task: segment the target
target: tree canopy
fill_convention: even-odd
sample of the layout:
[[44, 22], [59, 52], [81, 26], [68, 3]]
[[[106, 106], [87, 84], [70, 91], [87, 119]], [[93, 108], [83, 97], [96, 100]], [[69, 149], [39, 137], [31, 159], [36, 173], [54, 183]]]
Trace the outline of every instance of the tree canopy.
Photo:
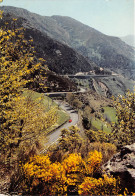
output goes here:
[[[12, 26], [10, 29], [7, 23], [0, 30], [0, 147], [2, 153], [2, 150], [6, 152], [10, 151], [9, 156], [11, 156], [11, 150], [19, 146], [20, 142], [24, 141], [29, 139], [29, 135], [37, 135], [41, 130], [44, 131], [55, 123], [57, 118], [56, 111], [55, 109], [51, 109], [47, 111], [44, 106], [41, 102], [34, 101], [29, 97], [23, 96], [23, 92], [25, 87], [30, 83], [32, 83], [35, 79], [36, 74], [40, 73], [41, 70], [46, 71], [45, 64], [43, 68], [43, 59], [36, 59], [34, 55], [34, 48], [32, 45], [32, 40], [26, 41], [24, 38], [24, 28], [16, 28], [15, 25], [17, 19], [14, 18], [12, 22]], [[1, 14], [2, 17], [2, 11]]]
[[115, 110], [116, 108], [118, 122], [117, 122], [113, 124], [113, 128], [112, 132], [110, 136], [111, 140], [119, 146], [123, 146], [129, 144], [133, 144], [131, 143], [135, 142], [135, 91], [133, 92], [128, 91], [126, 94], [126, 96], [123, 96], [121, 95], [116, 98], [114, 98], [114, 104]]

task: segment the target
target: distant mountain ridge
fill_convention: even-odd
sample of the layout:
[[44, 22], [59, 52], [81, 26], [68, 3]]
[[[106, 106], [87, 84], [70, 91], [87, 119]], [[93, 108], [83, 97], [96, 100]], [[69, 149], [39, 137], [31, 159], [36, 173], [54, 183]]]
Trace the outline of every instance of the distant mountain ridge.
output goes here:
[[[48, 80], [49, 82], [49, 90], [54, 89], [56, 90], [57, 85], [57, 90], [64, 89], [64, 90], [69, 88], [75, 90], [75, 87], [73, 83], [60, 77], [55, 74], [74, 74], [78, 72], [86, 72], [92, 70], [97, 70], [101, 69], [94, 62], [90, 60], [90, 57], [86, 57], [72, 47], [71, 44], [71, 36], [66, 30], [58, 25], [55, 19], [52, 19], [57, 16], [49, 17], [45, 17], [32, 13], [20, 8], [8, 7], [1, 7], [4, 11], [4, 16], [2, 20], [0, 20], [0, 26], [4, 26], [6, 21], [12, 26], [12, 18], [19, 18], [16, 22], [16, 27], [25, 27], [25, 37], [27, 40], [33, 38], [33, 44], [35, 48], [37, 57], [41, 58], [41, 57], [45, 59], [48, 66], [51, 71], [56, 73], [50, 73]], [[125, 93], [126, 89], [133, 89], [134, 82], [130, 80], [123, 79], [119, 78], [103, 78], [102, 81], [98, 80], [96, 81], [96, 85], [97, 85], [96, 89], [99, 89], [99, 95], [103, 90], [100, 86], [101, 82], [107, 87], [109, 95], [117, 95], [118, 93], [123, 94]], [[64, 40], [59, 41], [52, 36], [61, 39], [62, 35]], [[76, 23], [80, 23], [72, 19], [76, 24], [76, 28], [80, 28]], [[87, 38], [87, 34], [85, 32], [82, 39]], [[95, 30], [98, 35], [106, 36]], [[101, 54], [96, 53], [97, 56], [100, 56]], [[120, 58], [124, 61], [124, 56]], [[129, 71], [129, 77], [131, 77], [131, 73]], [[78, 42], [82, 43], [81, 38]], [[68, 44], [65, 38], [67, 36]], [[83, 30], [83, 23], [82, 26], [82, 32]], [[93, 30], [91, 27], [91, 33]], [[89, 27], [87, 26], [87, 27], [89, 31]], [[118, 59], [113, 59], [116, 61]], [[100, 37], [99, 41], [102, 38]], [[130, 48], [130, 46], [126, 45], [127, 46]], [[122, 69], [125, 71], [125, 68]], [[94, 47], [93, 52], [94, 54]], [[85, 50], [88, 50], [89, 48]], [[127, 75], [127, 70], [126, 73]], [[91, 83], [90, 86], [91, 88]]]
[[126, 35], [128, 36], [120, 37], [120, 39], [129, 45], [135, 48], [135, 35]]
[[125, 43], [119, 38], [105, 35], [94, 29], [86, 25], [85, 25], [78, 21], [69, 17], [61, 16], [54, 16], [50, 17], [46, 16], [41, 16], [37, 14], [32, 13], [24, 9], [11, 7], [0, 7], [7, 13], [11, 13], [19, 17], [25, 18], [26, 22], [24, 24], [25, 27], [30, 28], [38, 29], [40, 32], [45, 33], [50, 37], [73, 48], [81, 54], [88, 59], [90, 59], [95, 62], [99, 66], [109, 68], [114, 71], [122, 74], [130, 78], [135, 79], [135, 72], [131, 70], [135, 70], [134, 53], [134, 49]]
[[132, 77], [132, 74], [129, 69], [133, 69], [135, 68], [134, 55], [135, 54], [133, 48], [126, 44], [117, 37], [108, 36], [103, 34], [96, 30], [73, 19], [69, 17], [56, 16], [52, 16], [53, 20], [54, 18], [60, 26], [61, 27], [69, 33], [70, 41], [70, 45], [86, 57], [90, 58], [92, 60], [97, 64], [102, 67], [106, 67], [124, 74], [123, 70], [127, 70]]
[[[66, 74], [66, 73], [70, 74], [74, 74], [80, 71], [84, 72], [87, 71], [93, 70], [96, 66], [96, 64], [91, 61], [86, 59], [80, 54], [76, 51], [70, 47], [59, 42], [54, 39], [50, 38], [47, 34], [33, 27], [29, 22], [29, 21], [22, 17], [18, 17], [18, 19], [16, 22], [16, 27], [20, 27], [24, 26], [25, 28], [25, 38], [28, 39], [32, 38], [33, 39], [33, 43], [36, 51], [36, 56], [40, 58], [42, 58], [41, 57], [45, 59], [49, 69], [54, 72], [58, 74]], [[17, 17], [16, 14], [8, 13], [4, 12], [4, 15], [3, 20], [0, 20], [0, 26], [4, 26], [5, 22], [12, 23], [12, 18]], [[18, 7], [17, 10], [19, 9]]]

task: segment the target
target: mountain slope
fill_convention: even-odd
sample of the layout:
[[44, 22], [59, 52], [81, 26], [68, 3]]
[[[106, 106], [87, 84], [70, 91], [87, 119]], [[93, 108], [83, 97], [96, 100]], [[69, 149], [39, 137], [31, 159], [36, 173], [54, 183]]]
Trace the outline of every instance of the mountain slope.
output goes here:
[[[12, 18], [19, 18], [16, 22], [16, 27], [25, 27], [25, 38], [29, 40], [29, 39], [33, 38], [33, 44], [35, 47], [37, 57], [41, 57], [45, 59], [49, 69], [58, 74], [73, 74], [79, 72], [85, 72], [99, 68], [90, 59], [85, 57], [72, 48], [61, 42], [57, 41], [49, 36], [47, 35], [50, 33], [45, 33], [42, 28], [39, 30], [37, 26], [41, 27], [41, 22], [42, 16], [37, 15], [29, 12], [19, 8], [7, 7], [3, 9], [10, 9], [4, 12], [4, 16], [2, 20], [0, 20], [0, 26], [4, 26], [6, 21], [12, 26]], [[98, 93], [107, 96], [120, 94], [124, 94], [127, 89], [133, 89], [134, 82], [130, 80], [126, 80], [123, 82], [121, 78], [113, 80], [109, 77], [107, 81], [104, 77], [101, 82], [95, 79], [96, 81], [95, 85], [97, 85], [96, 89], [100, 89]], [[53, 73], [48, 76], [49, 86], [49, 90], [57, 91], [66, 89], [68, 91], [69, 89], [76, 90], [76, 86], [68, 80], [66, 80], [61, 77], [57, 76]], [[47, 16], [48, 23], [45, 26], [46, 18], [43, 22], [42, 27], [46, 28], [52, 28], [55, 32], [54, 26], [48, 20], [53, 20], [56, 26], [56, 21]], [[100, 86], [101, 83], [103, 83], [109, 93], [104, 92], [104, 89], [101, 88], [103, 85]], [[92, 88], [92, 84], [90, 82], [90, 88]], [[132, 75], [129, 73], [129, 78]], [[63, 32], [60, 34], [64, 36]], [[67, 40], [70, 42], [70, 39]], [[100, 34], [100, 32], [96, 32]], [[63, 31], [58, 31], [61, 32]], [[65, 41], [66, 43], [66, 38]]]
[[134, 51], [131, 47], [120, 40], [119, 38], [105, 35], [99, 32], [94, 29], [87, 26], [71, 18], [67, 17], [56, 16], [52, 16], [53, 19], [55, 19], [59, 26], [68, 32], [70, 39], [70, 45], [82, 54], [88, 57], [100, 66], [103, 67], [107, 67], [112, 69], [113, 70], [121, 71], [121, 73], [125, 73], [124, 72], [123, 70], [128, 69], [130, 73], [132, 71], [130, 70], [135, 68], [134, 57]]
[[128, 35], [124, 37], [120, 37], [120, 39], [129, 45], [133, 47], [135, 47], [135, 36], [133, 35]]
[[74, 50], [66, 45], [63, 44], [56, 41], [49, 37], [45, 34], [35, 29], [26, 29], [26, 31], [25, 35], [28, 40], [29, 35], [30, 36], [33, 38], [34, 42], [35, 49], [37, 52], [37, 57], [41, 57], [47, 60], [46, 61], [46, 62], [50, 70], [55, 72], [58, 74], [74, 74], [80, 71], [84, 72], [87, 71], [94, 69], [94, 68], [96, 65], [91, 60], [87, 61], [82, 55], [78, 53]]
[[8, 13], [13, 13], [17, 16], [25, 18], [27, 22], [24, 25], [25, 27], [30, 28], [34, 28], [39, 30], [45, 33], [52, 38], [57, 40], [73, 48], [86, 57], [90, 59], [100, 66], [103, 67], [109, 68], [122, 74], [130, 78], [135, 79], [135, 73], [133, 70], [135, 69], [134, 54], [134, 49], [125, 43], [119, 38], [105, 35], [102, 33], [69, 17], [55, 16], [50, 17], [42, 16], [26, 11], [28, 10], [18, 8], [10, 7], [2, 7], [3, 10]]
[[[82, 55], [78, 53], [73, 49], [47, 36], [47, 34], [40, 31], [35, 28], [30, 26], [31, 24], [25, 18], [19, 17], [16, 23], [16, 27], [20, 27], [25, 26], [25, 38], [28, 39], [33, 39], [33, 43], [35, 48], [37, 57], [44, 58], [46, 61], [46, 63], [51, 71], [54, 71], [55, 73], [62, 74], [66, 74], [66, 73], [70, 74], [74, 74], [80, 71], [85, 72], [85, 71], [89, 71], [97, 67], [92, 61], [85, 59]], [[5, 13], [3, 19], [4, 20], [0, 20], [0, 26], [4, 26], [6, 21], [10, 24], [12, 23], [12, 18], [16, 17], [16, 15], [11, 13], [9, 14]]]

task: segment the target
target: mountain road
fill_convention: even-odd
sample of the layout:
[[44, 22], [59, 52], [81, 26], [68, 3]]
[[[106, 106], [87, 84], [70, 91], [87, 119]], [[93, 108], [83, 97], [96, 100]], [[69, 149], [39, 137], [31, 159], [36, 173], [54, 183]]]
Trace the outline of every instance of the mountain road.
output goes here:
[[[53, 144], [53, 143], [57, 142], [58, 138], [59, 139], [61, 132], [61, 130], [65, 128], [66, 129], [67, 129], [71, 126], [73, 126], [77, 125], [78, 121], [78, 112], [73, 109], [68, 103], [60, 101], [56, 100], [58, 101], [55, 101], [59, 106], [60, 107], [66, 112], [69, 114], [70, 118], [73, 121], [69, 123], [70, 122], [67, 122], [54, 131], [47, 135], [49, 136], [47, 136], [48, 142], [44, 145], [49, 146]], [[43, 153], [42, 151], [41, 153]]]

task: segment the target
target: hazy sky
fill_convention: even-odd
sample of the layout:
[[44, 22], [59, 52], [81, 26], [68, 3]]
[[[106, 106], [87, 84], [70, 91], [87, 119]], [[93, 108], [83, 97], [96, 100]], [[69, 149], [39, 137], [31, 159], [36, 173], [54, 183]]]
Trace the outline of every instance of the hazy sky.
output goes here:
[[121, 36], [123, 36], [131, 34], [135, 34], [135, 30], [134, 19], [135, 0], [3, 0], [3, 1], [0, 5], [7, 5], [24, 8], [32, 12], [37, 13], [41, 15], [48, 16], [56, 15], [69, 16], [78, 20], [108, 35]]

